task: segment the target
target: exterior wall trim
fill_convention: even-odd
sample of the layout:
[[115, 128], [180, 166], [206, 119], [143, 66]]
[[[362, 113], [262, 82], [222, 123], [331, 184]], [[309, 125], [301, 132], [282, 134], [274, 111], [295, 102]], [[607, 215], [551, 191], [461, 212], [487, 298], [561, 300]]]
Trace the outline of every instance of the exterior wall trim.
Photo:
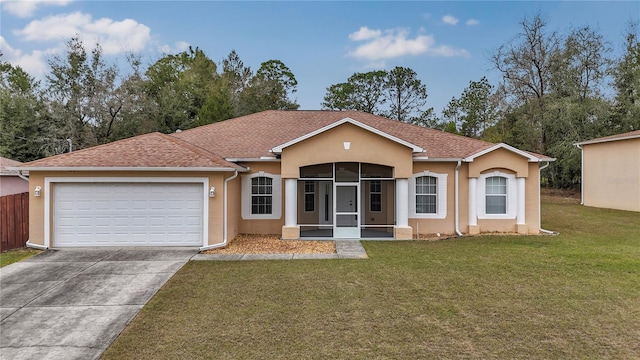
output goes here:
[[144, 182], [155, 183], [203, 183], [203, 188], [203, 247], [208, 244], [209, 216], [209, 198], [208, 194], [209, 190], [209, 179], [205, 177], [110, 177], [44, 177], [44, 248], [50, 248], [51, 244], [51, 183], [78, 183], [87, 182], [110, 183], [140, 183]]
[[[494, 171], [489, 173], [481, 174], [477, 182], [477, 207], [476, 214], [479, 219], [517, 219], [518, 211], [517, 213], [518, 205], [518, 184], [516, 175], [498, 171]], [[487, 214], [485, 206], [486, 196], [485, 179], [494, 176], [502, 177], [507, 179], [506, 208], [507, 212], [504, 214]]]
[[[447, 182], [448, 174], [444, 173], [437, 173], [429, 170], [418, 173], [415, 173], [409, 180], [409, 200], [408, 204], [409, 208], [409, 217], [412, 219], [446, 219], [448, 212], [447, 206], [448, 202], [447, 200], [448, 184]], [[428, 214], [416, 213], [416, 179], [423, 176], [428, 176], [435, 177], [437, 180], [436, 192], [437, 206], [437, 213]]]
[[[257, 172], [247, 175], [243, 175], [241, 178], [241, 216], [243, 220], [276, 220], [282, 218], [282, 175], [269, 173], [264, 171]], [[251, 179], [252, 179], [257, 177], [267, 177], [272, 179], [272, 214], [251, 214]]]

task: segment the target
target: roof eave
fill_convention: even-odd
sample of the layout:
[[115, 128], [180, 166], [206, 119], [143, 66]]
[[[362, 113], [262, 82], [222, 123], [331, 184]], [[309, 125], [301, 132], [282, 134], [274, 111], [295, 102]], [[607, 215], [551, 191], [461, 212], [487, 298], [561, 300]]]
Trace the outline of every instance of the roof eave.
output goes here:
[[615, 138], [605, 139], [596, 139], [575, 143], [572, 145], [576, 146], [587, 145], [592, 144], [610, 142], [614, 141], [627, 140], [638, 138], [640, 138], [640, 135], [633, 135], [629, 136]]
[[465, 160], [462, 158], [434, 158], [424, 157], [416, 156], [418, 157], [413, 157], [413, 161], [416, 162], [455, 162]]
[[225, 160], [231, 162], [235, 163], [242, 162], [281, 162], [281, 159], [280, 159], [276, 157], [257, 157], [253, 158], [225, 158]]
[[236, 167], [116, 167], [80, 166], [76, 167], [64, 166], [35, 166], [31, 167], [27, 166], [22, 166], [20, 167], [16, 167], [10, 168], [17, 170], [40, 171], [142, 171], [149, 172], [153, 171], [170, 172], [193, 172], [197, 171], [208, 172], [230, 172], [234, 171], [245, 172], [249, 170], [240, 166]]

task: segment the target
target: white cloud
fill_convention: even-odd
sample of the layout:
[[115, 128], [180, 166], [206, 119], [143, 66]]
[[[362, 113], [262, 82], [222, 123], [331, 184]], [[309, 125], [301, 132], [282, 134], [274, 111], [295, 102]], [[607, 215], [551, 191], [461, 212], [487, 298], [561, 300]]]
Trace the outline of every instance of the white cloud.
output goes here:
[[31, 75], [37, 78], [43, 76], [48, 67], [46, 60], [46, 57], [57, 52], [55, 49], [39, 50], [34, 50], [29, 54], [25, 54], [19, 49], [15, 49], [8, 43], [4, 37], [0, 36], [0, 48], [6, 61], [16, 66], [18, 66]]
[[372, 30], [367, 28], [369, 27], [361, 27], [359, 30], [353, 33], [349, 34], [348, 38], [354, 41], [361, 41], [379, 37], [382, 34], [380, 30]]
[[38, 41], [67, 40], [72, 37], [78, 35], [86, 45], [100, 44], [105, 54], [116, 54], [131, 51], [139, 51], [144, 49], [150, 39], [150, 28], [131, 19], [117, 21], [107, 18], [93, 20], [91, 15], [78, 12], [49, 16], [39, 20], [32, 21], [24, 28], [20, 30], [14, 30], [15, 34], [20, 36], [26, 41]]
[[438, 47], [431, 50], [431, 54], [438, 56], [450, 57], [459, 56], [469, 56], [469, 53], [464, 49], [458, 49], [445, 45], [443, 45]]
[[449, 15], [445, 15], [442, 19], [443, 22], [450, 25], [456, 25], [459, 21], [459, 19], [458, 19], [453, 16]]
[[185, 51], [189, 48], [190, 44], [184, 41], [180, 41], [175, 43], [171, 46], [167, 44], [160, 46], [159, 45], [158, 51], [162, 53], [163, 54], [174, 54], [179, 53]]
[[363, 27], [348, 36], [351, 40], [364, 42], [348, 53], [349, 56], [364, 59], [374, 64], [378, 64], [384, 59], [399, 57], [407, 55], [414, 55], [427, 54], [437, 56], [468, 56], [468, 52], [463, 49], [456, 49], [448, 46], [444, 46], [435, 47], [435, 40], [433, 36], [421, 34], [412, 39], [408, 37], [410, 32], [406, 29], [373, 30]]
[[480, 21], [475, 19], [468, 19], [465, 24], [468, 26], [472, 26], [477, 25], [481, 22]]
[[71, 2], [71, 0], [9, 0], [11, 1], [2, 0], [2, 9], [7, 12], [18, 17], [23, 18], [31, 17], [35, 12], [40, 5], [65, 6]]

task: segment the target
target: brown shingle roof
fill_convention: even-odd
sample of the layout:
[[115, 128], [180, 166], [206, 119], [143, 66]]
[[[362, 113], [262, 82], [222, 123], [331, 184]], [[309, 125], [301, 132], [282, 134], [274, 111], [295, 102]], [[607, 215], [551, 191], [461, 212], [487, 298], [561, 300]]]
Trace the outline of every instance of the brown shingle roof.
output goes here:
[[153, 168], [157, 167], [182, 168], [222, 168], [243, 169], [237, 165], [229, 162], [219, 156], [181, 140], [170, 136], [155, 132], [73, 152], [54, 156], [30, 162], [22, 165], [27, 168], [48, 167], [116, 167]]
[[637, 138], [640, 138], [640, 130], [634, 131], [598, 138], [582, 142], [576, 143], [576, 145], [583, 145], [595, 143], [607, 142], [621, 140]]
[[7, 169], [7, 167], [13, 167], [18, 166], [23, 164], [21, 162], [6, 158], [2, 157], [0, 157], [0, 175], [11, 175], [15, 176], [17, 172]]
[[[355, 111], [304, 111], [266, 111], [220, 122], [168, 135], [157, 133], [143, 135], [69, 153], [58, 155], [24, 164], [24, 168], [70, 167], [183, 168], [228, 168], [241, 170], [245, 168], [224, 159], [246, 159], [275, 156], [269, 151], [275, 147], [296, 139], [345, 118], [349, 118], [424, 149], [426, 153], [416, 153], [416, 157], [427, 157], [431, 159], [461, 159], [491, 147], [491, 143], [432, 129], [404, 123], [371, 114]], [[542, 160], [551, 159], [543, 155], [529, 153]]]
[[462, 158], [492, 146], [491, 143], [405, 123], [366, 113], [355, 111], [329, 111], [300, 110], [296, 111], [266, 111], [196, 128], [171, 135], [208, 150], [214, 151], [226, 158], [256, 158], [275, 155], [268, 150], [347, 117], [423, 148], [426, 152], [416, 156], [427, 156], [431, 158]]

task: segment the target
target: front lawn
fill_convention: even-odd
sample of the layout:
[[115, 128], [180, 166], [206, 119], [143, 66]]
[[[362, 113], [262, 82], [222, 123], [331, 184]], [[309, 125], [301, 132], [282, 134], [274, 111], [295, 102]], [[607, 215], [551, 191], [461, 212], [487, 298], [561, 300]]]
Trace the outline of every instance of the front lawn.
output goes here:
[[40, 250], [31, 249], [27, 248], [22, 248], [20, 249], [10, 250], [0, 253], [0, 268], [5, 266], [22, 260], [32, 256], [40, 252]]
[[561, 232], [559, 236], [481, 236], [438, 241], [364, 242], [370, 260], [310, 260], [286, 261], [190, 262], [173, 277], [143, 309], [102, 357], [108, 359], [166, 359], [189, 358], [234, 359], [309, 359], [525, 358], [529, 359], [602, 358], [629, 359], [640, 357], [640, 215], [636, 213], [580, 207], [576, 201], [545, 197], [543, 207], [543, 228]]

